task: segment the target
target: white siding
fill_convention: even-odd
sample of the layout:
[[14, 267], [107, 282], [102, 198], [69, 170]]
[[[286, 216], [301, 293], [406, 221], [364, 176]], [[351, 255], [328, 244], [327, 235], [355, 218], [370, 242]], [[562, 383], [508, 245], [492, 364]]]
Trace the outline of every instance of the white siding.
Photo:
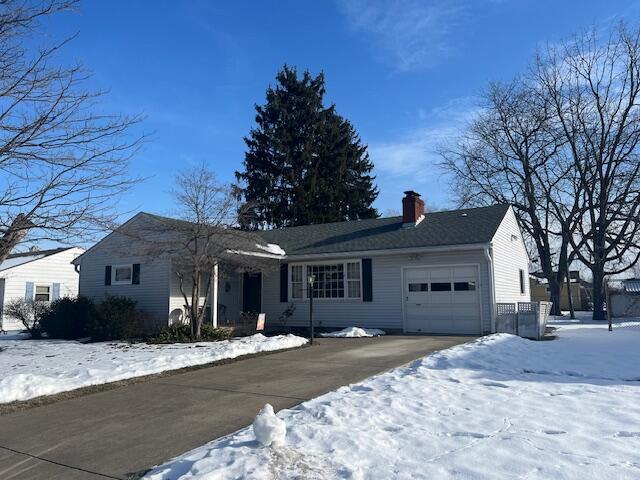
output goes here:
[[[480, 291], [482, 306], [483, 330], [490, 331], [491, 325], [491, 310], [488, 285], [489, 281], [487, 262], [482, 250], [468, 251], [426, 253], [415, 255], [388, 255], [368, 257], [363, 258], [372, 258], [372, 282], [373, 302], [365, 302], [361, 300], [337, 299], [333, 300], [321, 299], [314, 301], [314, 318], [317, 326], [336, 328], [356, 325], [367, 328], [379, 328], [391, 330], [403, 330], [403, 291], [402, 268], [413, 266], [476, 264], [480, 265]], [[263, 310], [267, 315], [267, 324], [273, 325], [278, 323], [278, 317], [289, 304], [280, 302], [279, 272], [271, 272], [263, 276]], [[293, 301], [297, 309], [288, 322], [289, 326], [308, 326], [309, 304], [308, 300]], [[323, 261], [331, 262], [330, 258], [322, 258]]]
[[[132, 239], [116, 233], [112, 233], [86, 253], [79, 259], [80, 265], [80, 283], [79, 294], [99, 302], [108, 296], [126, 296], [136, 301], [138, 308], [147, 312], [158, 325], [167, 325], [169, 316], [169, 276], [170, 264], [168, 258], [127, 252], [133, 252], [131, 245]], [[129, 264], [140, 263], [140, 284], [134, 285], [105, 285], [105, 266], [110, 265]]]
[[[36, 284], [44, 284], [52, 286], [54, 282], [60, 284], [60, 297], [77, 297], [79, 278], [71, 261], [84, 251], [79, 248], [72, 248], [0, 272], [0, 277], [4, 278], [4, 289], [3, 306], [15, 298], [25, 298], [26, 288], [26, 282], [32, 282]], [[3, 316], [2, 322], [4, 330], [19, 329], [23, 326], [11, 318]]]
[[[492, 240], [493, 246], [493, 254], [495, 285], [496, 290], [495, 294], [496, 302], [511, 302], [530, 301], [530, 291], [528, 265], [529, 261], [521, 232], [514, 212], [510, 207]], [[520, 289], [520, 270], [524, 271], [524, 295]]]

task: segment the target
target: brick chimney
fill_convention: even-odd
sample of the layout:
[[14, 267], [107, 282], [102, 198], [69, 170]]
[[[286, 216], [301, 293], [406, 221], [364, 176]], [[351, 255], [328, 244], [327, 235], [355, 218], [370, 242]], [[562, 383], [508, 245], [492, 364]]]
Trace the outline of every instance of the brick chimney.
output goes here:
[[408, 227], [416, 226], [418, 224], [422, 221], [424, 217], [425, 205], [424, 201], [421, 199], [419, 194], [414, 191], [409, 190], [404, 192], [405, 196], [402, 200], [403, 222], [403, 226]]

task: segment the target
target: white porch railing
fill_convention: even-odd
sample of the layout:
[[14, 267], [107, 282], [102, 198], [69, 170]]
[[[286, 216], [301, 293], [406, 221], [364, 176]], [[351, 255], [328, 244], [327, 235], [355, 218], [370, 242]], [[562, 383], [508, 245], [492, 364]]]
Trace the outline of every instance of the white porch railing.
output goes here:
[[508, 333], [518, 335], [522, 337], [538, 340], [542, 339], [545, 333], [546, 325], [551, 310], [552, 302], [519, 302], [517, 303], [498, 303], [496, 315], [496, 329], [497, 333]]

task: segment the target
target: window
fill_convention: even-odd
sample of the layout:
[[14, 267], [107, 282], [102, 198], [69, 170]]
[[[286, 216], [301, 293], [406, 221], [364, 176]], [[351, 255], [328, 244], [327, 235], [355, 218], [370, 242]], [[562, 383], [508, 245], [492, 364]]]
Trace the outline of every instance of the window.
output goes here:
[[470, 281], [468, 282], [454, 282], [454, 291], [475, 291], [476, 289], [476, 282], [474, 281]]
[[314, 275], [313, 294], [314, 299], [357, 299], [361, 298], [362, 286], [361, 261], [348, 261], [347, 262], [320, 264], [292, 265], [290, 271], [290, 295], [291, 299], [309, 298], [310, 294], [307, 282], [310, 275]]
[[51, 301], [51, 285], [35, 285], [35, 293], [34, 300], [38, 302], [47, 302]]
[[525, 274], [524, 270], [520, 269], [519, 271], [520, 291], [521, 294], [525, 294]]
[[307, 265], [307, 275], [313, 275], [315, 279], [312, 289], [314, 298], [344, 298], [344, 264], [333, 264], [311, 265]]
[[409, 292], [427, 292], [428, 290], [428, 283], [409, 283]]
[[304, 290], [305, 280], [303, 277], [303, 265], [293, 265], [291, 268], [291, 299], [302, 299]]
[[112, 269], [112, 285], [119, 285], [132, 284], [133, 270], [132, 265], [114, 265]]
[[438, 292], [451, 291], [451, 283], [447, 282], [435, 282], [431, 283], [431, 291], [434, 292]]

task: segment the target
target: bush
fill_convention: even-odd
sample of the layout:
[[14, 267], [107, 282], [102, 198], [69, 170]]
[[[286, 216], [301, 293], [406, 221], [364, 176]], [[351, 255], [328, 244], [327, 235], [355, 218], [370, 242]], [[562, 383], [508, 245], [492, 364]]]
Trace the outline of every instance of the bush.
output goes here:
[[40, 323], [43, 316], [47, 313], [49, 306], [46, 302], [37, 302], [33, 300], [28, 300], [21, 298], [17, 298], [7, 303], [4, 308], [4, 314], [21, 322], [24, 327], [33, 339], [37, 339], [42, 338], [42, 333]]
[[112, 296], [107, 298], [96, 307], [96, 313], [89, 332], [93, 341], [104, 341], [129, 339], [143, 336], [148, 317], [136, 308], [136, 302], [130, 298]]
[[73, 298], [65, 297], [52, 302], [49, 310], [41, 318], [41, 325], [42, 331], [46, 333], [49, 338], [70, 339], [75, 339], [90, 336], [92, 327], [95, 321], [96, 315], [96, 308], [94, 303], [89, 299], [85, 297], [81, 297]]
[[[194, 341], [191, 336], [191, 329], [190, 325], [173, 325], [146, 339], [147, 343], [160, 343], [164, 344], [171, 343], [188, 343]], [[214, 328], [212, 325], [203, 324], [201, 327], [201, 337], [199, 341], [220, 341], [230, 339], [233, 332], [233, 328], [223, 327]]]

